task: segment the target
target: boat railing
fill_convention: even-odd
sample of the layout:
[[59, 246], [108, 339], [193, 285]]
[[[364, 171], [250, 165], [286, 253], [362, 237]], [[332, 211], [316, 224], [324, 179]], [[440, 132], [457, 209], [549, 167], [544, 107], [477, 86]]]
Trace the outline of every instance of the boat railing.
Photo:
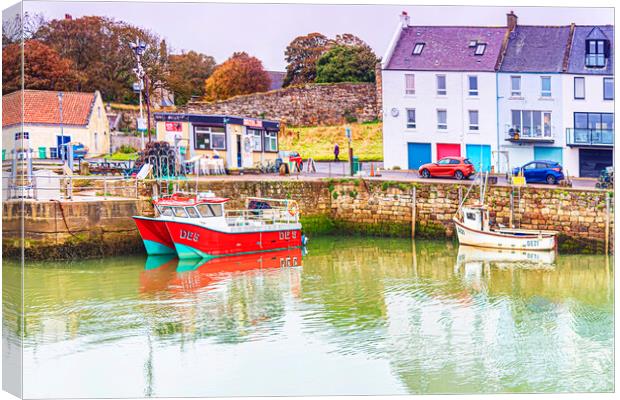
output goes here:
[[299, 223], [299, 213], [292, 214], [286, 207], [276, 207], [278, 208], [260, 209], [226, 210], [225, 213], [225, 218], [229, 226], [245, 226], [253, 224], [261, 224], [265, 225], [276, 224], [284, 224]]

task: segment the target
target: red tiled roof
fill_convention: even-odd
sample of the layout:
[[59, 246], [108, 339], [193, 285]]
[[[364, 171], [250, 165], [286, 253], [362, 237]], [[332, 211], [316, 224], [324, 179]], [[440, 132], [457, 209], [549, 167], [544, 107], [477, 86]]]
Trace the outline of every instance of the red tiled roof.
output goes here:
[[[60, 123], [60, 118], [58, 92], [54, 91], [26, 90], [24, 91], [17, 91], [3, 96], [2, 109], [2, 125], [3, 127], [22, 123], [21, 113], [22, 101], [22, 97], [24, 109], [23, 123], [28, 124], [44, 124], [55, 125]], [[88, 124], [89, 118], [95, 99], [95, 92], [88, 93], [76, 92], [63, 92], [63, 125], [78, 125], [83, 126]]]

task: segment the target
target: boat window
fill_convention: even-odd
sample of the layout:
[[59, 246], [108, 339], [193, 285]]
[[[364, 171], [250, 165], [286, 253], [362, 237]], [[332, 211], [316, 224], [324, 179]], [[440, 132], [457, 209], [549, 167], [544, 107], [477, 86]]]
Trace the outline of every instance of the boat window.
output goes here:
[[158, 208], [160, 215], [165, 216], [173, 216], [173, 212], [171, 208], [172, 207], [160, 207]]
[[186, 210], [190, 217], [193, 218], [199, 218], [199, 214], [198, 213], [194, 207], [186, 207]]
[[469, 220], [475, 221], [476, 219], [476, 214], [472, 212], [468, 212], [467, 214], [466, 212], [466, 218]]
[[175, 216], [178, 217], [182, 217], [186, 218], [188, 217], [187, 213], [183, 207], [174, 207], [173, 210]]
[[222, 215], [222, 205], [220, 204], [201, 204], [197, 206], [198, 211], [202, 217], [218, 217]]

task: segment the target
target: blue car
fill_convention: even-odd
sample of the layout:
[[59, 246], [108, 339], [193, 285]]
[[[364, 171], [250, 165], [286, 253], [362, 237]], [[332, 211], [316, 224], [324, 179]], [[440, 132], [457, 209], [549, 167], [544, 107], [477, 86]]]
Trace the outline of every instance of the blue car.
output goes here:
[[537, 182], [545, 182], [549, 184], [555, 184], [565, 178], [562, 171], [562, 167], [557, 161], [541, 160], [535, 160], [537, 161], [532, 161], [520, 167], [514, 168], [513, 175], [517, 175], [522, 171], [525, 178], [526, 182], [530, 183]]

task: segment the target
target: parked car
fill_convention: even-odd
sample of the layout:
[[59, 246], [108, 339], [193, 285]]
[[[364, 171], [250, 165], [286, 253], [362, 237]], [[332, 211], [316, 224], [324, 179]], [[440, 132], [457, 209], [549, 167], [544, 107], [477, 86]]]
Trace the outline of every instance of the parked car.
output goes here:
[[459, 157], [445, 157], [434, 163], [423, 164], [419, 169], [419, 173], [423, 178], [438, 177], [453, 177], [459, 180], [466, 179], [476, 173], [474, 166], [467, 158]]
[[294, 151], [279, 151], [278, 153], [278, 157], [276, 161], [276, 167], [279, 168], [280, 164], [286, 161], [287, 157], [290, 162], [295, 162], [300, 172], [301, 171], [303, 170], [303, 162], [302, 158], [298, 152]]
[[535, 160], [513, 169], [513, 175], [517, 175], [522, 171], [525, 178], [526, 182], [545, 182], [549, 184], [555, 184], [564, 179], [562, 168], [559, 162], [546, 160]]

